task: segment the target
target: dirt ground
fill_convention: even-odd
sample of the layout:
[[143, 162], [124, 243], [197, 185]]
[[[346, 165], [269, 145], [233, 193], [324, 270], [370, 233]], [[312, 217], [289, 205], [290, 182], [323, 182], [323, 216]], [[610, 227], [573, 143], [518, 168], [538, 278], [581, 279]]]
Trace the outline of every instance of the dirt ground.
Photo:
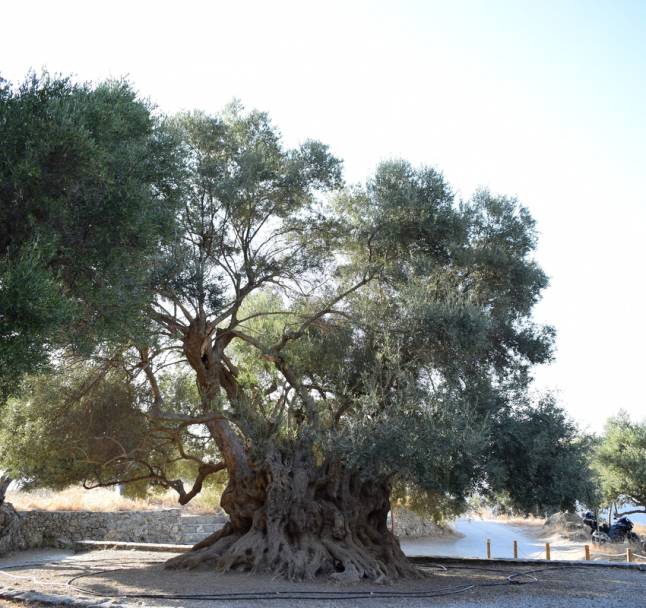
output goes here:
[[[0, 586], [66, 596], [97, 604], [111, 600], [113, 606], [140, 606], [202, 608], [207, 606], [230, 607], [259, 607], [276, 606], [294, 608], [304, 606], [406, 608], [428, 606], [536, 608], [540, 606], [574, 608], [646, 607], [646, 571], [591, 567], [583, 568], [507, 564], [477, 565], [439, 565], [425, 570], [426, 576], [420, 580], [399, 582], [391, 585], [357, 584], [337, 584], [321, 581], [302, 583], [290, 583], [267, 576], [243, 574], [220, 574], [210, 571], [165, 571], [162, 564], [171, 554], [118, 551], [96, 551], [84, 554], [27, 552], [0, 560]], [[7, 602], [5, 608], [20, 608], [14, 602]]]

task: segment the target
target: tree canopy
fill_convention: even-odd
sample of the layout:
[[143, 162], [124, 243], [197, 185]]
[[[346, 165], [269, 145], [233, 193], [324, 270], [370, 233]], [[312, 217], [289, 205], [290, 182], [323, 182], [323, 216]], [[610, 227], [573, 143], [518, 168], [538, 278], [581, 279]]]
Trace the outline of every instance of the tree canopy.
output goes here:
[[172, 233], [179, 189], [178, 142], [126, 82], [116, 81], [96, 85], [72, 83], [69, 79], [32, 74], [17, 88], [0, 79], [0, 268], [0, 390], [6, 395], [15, 389], [23, 374], [45, 369], [56, 349], [72, 346], [90, 351], [107, 339], [128, 339], [138, 321], [139, 302], [143, 288], [149, 284], [147, 261], [157, 251], [160, 241]]
[[558, 511], [575, 511], [579, 502], [590, 508], [598, 506], [600, 498], [596, 478], [591, 466], [593, 450], [593, 438], [581, 434], [552, 396], [548, 395], [535, 406], [525, 405], [498, 419], [494, 432], [488, 466], [488, 490], [494, 494], [504, 493], [503, 501], [512, 509], [519, 512], [545, 516]]
[[[47, 145], [33, 163], [35, 174], [6, 195], [17, 212], [28, 207], [15, 202], [23, 190], [35, 211], [17, 215], [18, 237], [8, 229], [5, 262], [12, 271], [35, 250], [34, 266], [57, 314], [69, 305], [69, 319], [49, 318], [45, 307], [41, 329], [29, 319], [25, 342], [44, 354], [59, 346], [52, 375], [29, 375], [4, 409], [2, 466], [32, 482], [59, 486], [75, 480], [94, 485], [141, 481], [176, 490], [182, 503], [190, 502], [210, 476], [225, 469], [229, 480], [221, 501], [231, 520], [223, 530], [174, 562], [179, 567], [211, 562], [223, 569], [265, 569], [296, 578], [325, 574], [373, 578], [406, 574], [411, 569], [385, 524], [392, 484], [414, 488], [456, 511], [506, 456], [502, 452], [528, 430], [556, 419], [571, 445], [574, 432], [548, 407], [513, 418], [514, 404], [524, 402], [533, 364], [550, 361], [554, 331], [534, 323], [530, 314], [548, 280], [533, 258], [537, 237], [533, 218], [517, 200], [481, 191], [465, 202], [457, 199], [439, 170], [398, 161], [383, 162], [365, 185], [345, 186], [339, 161], [317, 140], [287, 150], [268, 115], [233, 104], [216, 117], [195, 111], [162, 122], [122, 83], [90, 87], [33, 79], [17, 92], [5, 92], [7, 107], [57, 95], [53, 117], [79, 114], [85, 141], [70, 125], [69, 150], [55, 162], [72, 168], [48, 183], [40, 177], [50, 161]], [[495, 479], [515, 494], [517, 485], [508, 483], [518, 472], [497, 467]], [[93, 347], [78, 349], [77, 328]], [[559, 490], [554, 486], [549, 500], [555, 504]]]
[[630, 512], [646, 512], [646, 423], [632, 422], [626, 412], [621, 412], [616, 416], [611, 418], [607, 421], [604, 433], [595, 452], [595, 466], [600, 479], [603, 496], [607, 503], [631, 504]]

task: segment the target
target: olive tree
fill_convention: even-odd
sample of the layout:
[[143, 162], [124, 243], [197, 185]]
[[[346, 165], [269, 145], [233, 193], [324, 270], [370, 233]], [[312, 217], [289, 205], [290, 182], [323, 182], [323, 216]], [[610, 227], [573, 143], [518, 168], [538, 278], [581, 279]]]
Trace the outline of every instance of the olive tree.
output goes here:
[[597, 478], [591, 466], [594, 438], [581, 433], [552, 395], [545, 395], [537, 404], [525, 403], [497, 416], [491, 437], [491, 447], [487, 464], [486, 492], [494, 498], [504, 495], [509, 506], [517, 512], [542, 516], [550, 515], [558, 511], [575, 511], [578, 502], [590, 508], [598, 507], [599, 497]]
[[624, 511], [623, 515], [635, 513], [646, 513], [646, 424], [632, 421], [626, 412], [620, 412], [617, 416], [610, 418], [607, 422], [602, 436], [595, 452], [595, 464], [601, 483], [604, 499], [609, 503], [628, 503], [633, 506]]
[[[379, 579], [416, 574], [386, 524], [392, 484], [407, 485], [458, 507], [484, 474], [494, 417], [526, 392], [532, 364], [549, 360], [553, 330], [533, 324], [530, 312], [548, 281], [532, 257], [537, 240], [532, 217], [516, 200], [479, 191], [470, 201], [458, 201], [439, 171], [398, 161], [383, 163], [365, 186], [343, 187], [340, 162], [319, 142], [309, 141], [287, 150], [267, 115], [233, 105], [217, 117], [194, 112], [174, 119], [173, 134], [183, 142], [182, 203], [175, 216], [174, 238], [160, 243], [155, 255], [122, 261], [144, 269], [149, 281], [137, 285], [137, 295], [147, 288], [146, 303], [122, 290], [113, 297], [138, 307], [135, 316], [147, 319], [146, 332], [135, 332], [109, 362], [88, 358], [76, 377], [63, 367], [60, 375], [77, 379], [64, 383], [53, 402], [99, 410], [111, 400], [102, 383], [124, 383], [114, 398], [129, 424], [116, 424], [109, 416], [86, 432], [71, 433], [69, 480], [82, 479], [90, 486], [142, 480], [176, 490], [182, 505], [193, 499], [208, 478], [226, 469], [228, 482], [220, 503], [230, 518], [226, 526], [168, 564], [171, 568], [211, 564], [221, 570], [271, 571], [291, 578], [330, 577]], [[42, 417], [48, 398], [35, 379], [7, 410], [5, 433]], [[20, 474], [60, 482], [49, 465], [38, 469], [33, 456]], [[17, 469], [19, 438], [5, 460]], [[133, 314], [120, 305], [114, 315]], [[186, 375], [192, 378], [194, 390], [187, 390]], [[49, 425], [42, 425], [43, 446]], [[191, 466], [177, 475], [181, 462]], [[65, 445], [55, 452], [65, 458]]]

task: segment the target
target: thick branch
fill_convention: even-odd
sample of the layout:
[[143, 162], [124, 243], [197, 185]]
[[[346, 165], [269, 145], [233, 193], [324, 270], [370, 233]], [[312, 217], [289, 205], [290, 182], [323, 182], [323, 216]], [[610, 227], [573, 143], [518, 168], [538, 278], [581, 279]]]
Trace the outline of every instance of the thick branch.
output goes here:
[[149, 356], [149, 352], [147, 347], [139, 349], [141, 361], [141, 366], [146, 376], [152, 391], [153, 399], [153, 408], [155, 412], [159, 410], [163, 402], [161, 392], [152, 368], [152, 360]]
[[226, 468], [224, 461], [216, 464], [206, 463], [200, 466], [198, 470], [198, 475], [195, 480], [193, 486], [189, 492], [185, 491], [183, 484], [180, 479], [169, 483], [170, 486], [177, 491], [180, 497], [178, 502], [182, 505], [185, 505], [197, 495], [202, 489], [204, 480], [210, 475]]
[[204, 481], [208, 476], [226, 468], [225, 462], [215, 463], [202, 463], [198, 469], [198, 474], [191, 489], [187, 492], [184, 487], [183, 483], [180, 479], [170, 480], [162, 473], [155, 472], [149, 464], [138, 461], [149, 469], [149, 473], [126, 479], [112, 479], [109, 481], [99, 481], [91, 484], [86, 481], [83, 482], [84, 489], [94, 489], [100, 487], [108, 487], [140, 481], [149, 480], [153, 481], [164, 487], [171, 488], [177, 492], [179, 496], [178, 502], [182, 505], [186, 504], [201, 492]]

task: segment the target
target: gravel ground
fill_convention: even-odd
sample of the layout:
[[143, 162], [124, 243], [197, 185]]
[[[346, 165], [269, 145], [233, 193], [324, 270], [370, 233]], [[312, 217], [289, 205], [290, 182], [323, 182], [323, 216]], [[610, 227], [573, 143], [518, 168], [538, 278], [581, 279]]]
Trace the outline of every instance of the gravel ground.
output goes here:
[[[451, 564], [430, 570], [424, 579], [387, 585], [358, 584], [346, 585], [319, 582], [291, 583], [265, 576], [242, 574], [219, 574], [209, 571], [165, 571], [162, 563], [170, 554], [116, 551], [96, 551], [77, 555], [57, 553], [29, 552], [14, 555], [10, 560], [0, 560], [0, 586], [92, 599], [97, 603], [113, 597], [119, 605], [200, 608], [211, 606], [228, 608], [280, 606], [294, 608], [322, 606], [328, 608], [344, 607], [414, 608], [425, 606], [452, 606], [464, 608], [532, 608], [537, 607], [562, 608], [646, 608], [646, 572], [642, 571], [597, 567], [579, 569], [512, 565], [458, 566]], [[185, 596], [195, 594], [211, 596], [201, 599], [187, 597], [171, 599], [162, 596], [179, 594]], [[3, 571], [11, 563], [28, 565]], [[125, 598], [124, 594], [149, 596]]]

